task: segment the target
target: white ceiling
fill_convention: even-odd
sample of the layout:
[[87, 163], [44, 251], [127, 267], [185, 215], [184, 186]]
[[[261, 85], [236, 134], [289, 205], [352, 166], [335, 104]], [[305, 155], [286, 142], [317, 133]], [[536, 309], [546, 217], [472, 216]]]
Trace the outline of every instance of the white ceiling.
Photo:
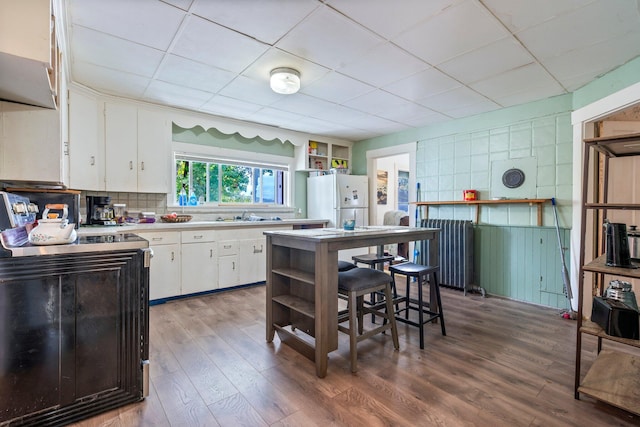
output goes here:
[[[605, 73], [640, 55], [640, 0], [201, 0], [66, 0], [72, 81], [106, 93], [309, 133], [353, 140], [360, 140], [471, 115], [571, 92]], [[301, 91], [292, 95], [277, 95], [270, 90], [268, 81], [271, 69], [290, 66], [301, 72]]]

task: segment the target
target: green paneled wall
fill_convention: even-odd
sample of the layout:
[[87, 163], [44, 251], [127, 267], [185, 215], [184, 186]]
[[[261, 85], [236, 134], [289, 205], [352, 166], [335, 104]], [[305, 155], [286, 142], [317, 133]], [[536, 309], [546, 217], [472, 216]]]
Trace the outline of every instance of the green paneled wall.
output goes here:
[[[474, 265], [476, 285], [483, 287], [488, 294], [502, 296], [521, 301], [562, 309], [569, 308], [568, 301], [564, 294], [561, 272], [562, 268], [555, 227], [546, 227], [512, 226], [508, 227], [487, 225], [476, 225], [474, 237]], [[570, 229], [560, 229], [563, 246], [569, 247]], [[567, 249], [565, 256], [568, 262], [570, 255]]]

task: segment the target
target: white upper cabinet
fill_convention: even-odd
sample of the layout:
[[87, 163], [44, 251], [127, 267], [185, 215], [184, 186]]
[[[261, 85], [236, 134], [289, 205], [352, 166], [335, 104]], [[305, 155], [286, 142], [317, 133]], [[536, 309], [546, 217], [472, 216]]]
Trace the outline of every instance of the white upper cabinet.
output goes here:
[[171, 179], [170, 173], [172, 160], [170, 151], [172, 134], [171, 123], [166, 113], [138, 108], [138, 134], [137, 155], [138, 179], [137, 184], [139, 192], [156, 193], [165, 193], [169, 191]]
[[48, 108], [57, 108], [58, 102], [60, 75], [59, 70], [60, 52], [56, 32], [56, 23], [53, 16], [51, 0], [40, 0], [18, 1], [0, 1], [0, 99]]
[[104, 145], [100, 130], [102, 126], [101, 121], [102, 109], [96, 96], [75, 90], [69, 90], [69, 145], [70, 177], [69, 184], [70, 188], [98, 191], [104, 191], [105, 187], [104, 176]]
[[139, 108], [135, 105], [108, 101], [105, 105], [105, 173], [106, 191], [135, 192], [165, 193], [169, 190], [170, 154], [171, 129], [166, 115], [160, 112]]
[[0, 180], [45, 183], [56, 185], [66, 185], [66, 175], [65, 164], [66, 160], [62, 138], [60, 111], [9, 102], [0, 102]]
[[105, 175], [106, 191], [133, 192], [137, 191], [137, 106], [130, 104], [105, 102], [105, 160], [106, 170]]

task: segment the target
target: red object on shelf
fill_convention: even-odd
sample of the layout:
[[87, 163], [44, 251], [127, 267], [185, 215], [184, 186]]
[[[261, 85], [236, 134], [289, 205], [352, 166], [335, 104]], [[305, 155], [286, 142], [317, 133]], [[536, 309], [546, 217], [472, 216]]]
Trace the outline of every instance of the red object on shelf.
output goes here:
[[475, 190], [463, 190], [463, 199], [466, 201], [473, 201], [477, 200], [477, 191]]

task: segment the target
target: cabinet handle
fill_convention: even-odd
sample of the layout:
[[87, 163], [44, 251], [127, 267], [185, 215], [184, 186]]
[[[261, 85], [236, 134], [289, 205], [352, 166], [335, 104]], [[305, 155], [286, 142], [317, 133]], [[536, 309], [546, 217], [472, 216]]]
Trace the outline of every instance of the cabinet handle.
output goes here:
[[171, 261], [174, 261], [175, 259], [175, 255], [173, 251], [171, 253]]
[[223, 246], [224, 249], [228, 249], [232, 248], [232, 245], [223, 245]]
[[254, 245], [253, 249], [253, 253], [262, 253], [263, 251], [263, 244], [262, 246], [261, 244], [259, 249]]
[[132, 170], [133, 170], [133, 162], [131, 161], [129, 161], [129, 169]]
[[91, 156], [90, 159], [90, 165], [93, 166], [95, 165], [95, 156]]
[[144, 161], [142, 161], [141, 164], [141, 170], [143, 171], [145, 170]]
[[161, 237], [154, 237], [153, 236], [152, 241], [154, 241], [158, 242], [163, 240], [163, 238]]
[[214, 250], [210, 249], [210, 258], [213, 258], [213, 251]]
[[232, 270], [235, 270], [235, 261], [232, 261]]
[[193, 238], [195, 240], [202, 239], [203, 237], [203, 235], [194, 235]]

